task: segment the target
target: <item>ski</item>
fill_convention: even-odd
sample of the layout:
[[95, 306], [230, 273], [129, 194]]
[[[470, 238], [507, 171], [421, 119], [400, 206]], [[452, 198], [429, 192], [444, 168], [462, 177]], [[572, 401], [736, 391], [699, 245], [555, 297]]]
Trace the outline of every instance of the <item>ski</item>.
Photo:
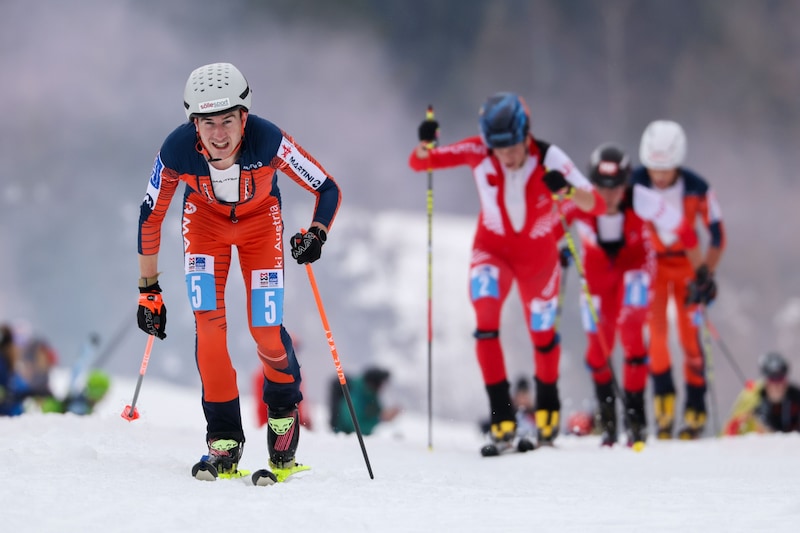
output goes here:
[[302, 464], [296, 464], [290, 468], [273, 468], [272, 470], [264, 469], [257, 470], [252, 474], [251, 479], [253, 485], [260, 486], [269, 486], [278, 483], [282, 483], [290, 479], [296, 474], [310, 470], [310, 466]]
[[251, 475], [249, 470], [238, 469], [233, 472], [227, 472], [219, 473], [215, 465], [208, 461], [208, 456], [204, 455], [191, 469], [192, 476], [196, 479], [204, 481], [214, 481], [217, 479], [235, 479], [245, 477]]
[[481, 448], [480, 452], [483, 457], [493, 457], [515, 452], [522, 453], [536, 449], [535, 443], [526, 437], [520, 437], [516, 443], [513, 441], [507, 441], [495, 443], [490, 443], [485, 445]]
[[296, 474], [312, 469], [307, 465], [297, 464], [290, 468], [274, 468], [273, 470], [261, 469], [254, 472], [244, 469], [238, 469], [233, 472], [229, 472], [219, 473], [215, 465], [208, 461], [208, 456], [204, 456], [191, 468], [191, 474], [195, 479], [203, 481], [214, 481], [218, 479], [236, 479], [249, 477], [253, 485], [260, 486], [267, 486], [286, 481]]

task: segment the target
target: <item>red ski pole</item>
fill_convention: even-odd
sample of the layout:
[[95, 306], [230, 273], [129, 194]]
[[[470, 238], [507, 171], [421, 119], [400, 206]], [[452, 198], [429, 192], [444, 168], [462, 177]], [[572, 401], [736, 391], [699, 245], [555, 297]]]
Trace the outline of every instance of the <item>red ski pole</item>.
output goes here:
[[155, 336], [153, 335], [149, 335], [139, 372], [139, 376], [131, 405], [127, 405], [121, 414], [121, 417], [129, 421], [135, 420], [139, 418], [139, 414], [136, 405], [142, 383], [148, 364]]
[[[347, 384], [346, 379], [338, 354], [326, 315], [312, 268], [310, 263], [305, 264], [311, 287], [313, 292], [327, 340], [337, 373], [338, 379], [351, 416], [370, 478], [374, 479], [373, 473], [367, 453], [362, 434], [354, 408]], [[306, 230], [301, 230], [304, 234]]]

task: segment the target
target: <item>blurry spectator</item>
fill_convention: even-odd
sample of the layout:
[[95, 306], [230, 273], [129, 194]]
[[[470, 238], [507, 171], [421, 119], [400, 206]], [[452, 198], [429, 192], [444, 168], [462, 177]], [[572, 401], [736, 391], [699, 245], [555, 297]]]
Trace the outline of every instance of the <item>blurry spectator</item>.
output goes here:
[[58, 400], [54, 395], [43, 399], [41, 403], [41, 408], [43, 412], [55, 413], [71, 413], [79, 415], [88, 415], [93, 413], [96, 406], [105, 396], [110, 386], [110, 376], [104, 371], [97, 369], [89, 370], [86, 380], [86, 384], [80, 392], [68, 394], [63, 400]]
[[[381, 390], [390, 378], [390, 372], [382, 368], [370, 367], [360, 376], [352, 379], [348, 377], [347, 381], [351, 398], [360, 429], [363, 435], [370, 435], [379, 423], [393, 420], [400, 411], [399, 407], [384, 408], [380, 396]], [[330, 386], [330, 424], [333, 432], [353, 433], [355, 429], [349, 409], [341, 390], [341, 386], [337, 377], [332, 380]]]
[[10, 326], [3, 324], [0, 328], [0, 416], [16, 416], [23, 412], [22, 400], [25, 392], [25, 384], [17, 372], [19, 360], [18, 349], [14, 341], [14, 335]]
[[762, 380], [748, 383], [735, 402], [730, 419], [725, 426], [724, 433], [728, 435], [734, 435], [752, 432], [785, 432], [800, 431], [800, 388], [788, 380], [789, 366], [782, 354], [771, 352], [762, 357], [759, 364]]
[[43, 337], [32, 337], [25, 345], [20, 345], [21, 355], [18, 369], [21, 376], [28, 385], [29, 395], [39, 400], [53, 396], [50, 385], [50, 373], [58, 360], [57, 354], [50, 344]]
[[569, 416], [567, 420], [567, 432], [572, 435], [579, 436], [585, 436], [590, 435], [597, 431], [595, 422], [596, 416], [590, 412], [584, 411], [576, 411]]
[[516, 411], [517, 433], [520, 436], [536, 436], [535, 403], [530, 384], [528, 380], [524, 377], [520, 377], [517, 381], [514, 388], [512, 399], [512, 405]]

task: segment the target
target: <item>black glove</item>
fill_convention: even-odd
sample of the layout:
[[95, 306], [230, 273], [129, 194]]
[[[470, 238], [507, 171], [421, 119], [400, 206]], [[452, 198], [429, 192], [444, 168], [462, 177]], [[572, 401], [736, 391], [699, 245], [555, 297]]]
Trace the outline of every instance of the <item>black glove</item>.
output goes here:
[[713, 275], [705, 264], [696, 270], [695, 279], [691, 281], [688, 287], [687, 304], [702, 304], [707, 306], [716, 298], [717, 288]]
[[300, 264], [312, 263], [320, 258], [322, 246], [327, 241], [327, 235], [324, 229], [317, 226], [312, 226], [306, 233], [302, 234], [298, 232], [290, 239], [291, 253], [293, 258]]
[[569, 188], [570, 185], [565, 178], [562, 172], [555, 170], [550, 170], [543, 175], [543, 180], [548, 188], [553, 193], [557, 193], [565, 188]]
[[431, 144], [436, 144], [439, 132], [439, 125], [436, 120], [426, 119], [418, 126], [418, 136], [420, 141]]
[[566, 246], [560, 248], [559, 253], [559, 261], [562, 269], [567, 269], [572, 262], [572, 254], [570, 249]]
[[138, 327], [147, 334], [156, 336], [160, 339], [165, 339], [166, 335], [165, 331], [167, 318], [167, 311], [161, 295], [161, 288], [157, 282], [144, 288], [139, 288], [140, 294], [137, 315]]

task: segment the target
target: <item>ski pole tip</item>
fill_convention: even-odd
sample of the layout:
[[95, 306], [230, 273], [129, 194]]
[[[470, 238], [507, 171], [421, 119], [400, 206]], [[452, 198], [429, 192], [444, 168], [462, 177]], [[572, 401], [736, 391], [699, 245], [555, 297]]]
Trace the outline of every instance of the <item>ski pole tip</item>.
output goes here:
[[120, 416], [126, 420], [131, 421], [135, 420], [139, 418], [139, 414], [138, 410], [134, 407], [127, 405], [123, 411]]

